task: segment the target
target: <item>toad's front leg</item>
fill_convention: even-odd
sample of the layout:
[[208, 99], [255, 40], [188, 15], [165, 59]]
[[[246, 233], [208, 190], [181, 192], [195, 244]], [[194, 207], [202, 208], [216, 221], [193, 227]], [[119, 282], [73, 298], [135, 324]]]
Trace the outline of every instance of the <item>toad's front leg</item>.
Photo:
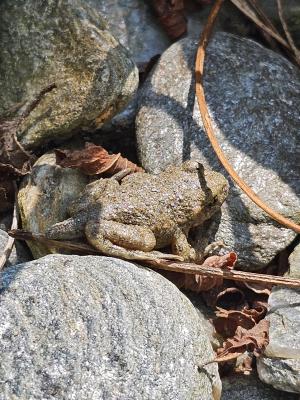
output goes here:
[[149, 228], [136, 225], [128, 225], [112, 221], [106, 221], [104, 220], [99, 223], [90, 221], [86, 224], [85, 231], [87, 239], [93, 246], [105, 254], [130, 260], [152, 260], [163, 259], [184, 260], [179, 255], [167, 254], [156, 251], [153, 251], [156, 244], [156, 240], [154, 234]]
[[194, 248], [188, 243], [187, 237], [187, 233], [185, 233], [182, 229], [178, 228], [177, 228], [174, 233], [174, 234], [171, 245], [172, 249], [172, 252], [177, 255], [180, 256], [186, 261], [192, 262], [196, 260], [196, 252]]

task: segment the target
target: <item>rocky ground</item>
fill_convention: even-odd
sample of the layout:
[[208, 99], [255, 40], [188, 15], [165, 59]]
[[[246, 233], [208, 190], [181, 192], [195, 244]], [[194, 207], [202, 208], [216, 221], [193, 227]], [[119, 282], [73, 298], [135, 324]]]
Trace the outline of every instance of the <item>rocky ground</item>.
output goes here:
[[[93, 179], [77, 169], [61, 168], [55, 156], [54, 148], [79, 149], [88, 141], [103, 146], [112, 153], [119, 153], [142, 166], [148, 172], [156, 174], [170, 166], [195, 157], [206, 166], [222, 173], [230, 183], [229, 195], [221, 208], [193, 237], [195, 246], [222, 240], [227, 250], [238, 253], [238, 268], [247, 271], [262, 271], [280, 266], [289, 257], [287, 276], [300, 278], [300, 243], [296, 233], [274, 222], [235, 185], [217, 159], [205, 135], [194, 91], [194, 62], [198, 35], [207, 18], [209, 7], [187, 5], [188, 34], [173, 43], [163, 30], [148, 3], [143, 1], [66, 0], [59, 2], [13, 1], [3, 0], [0, 5], [0, 116], [19, 104], [20, 109], [50, 83], [56, 85], [18, 125], [16, 136], [20, 145], [37, 159], [30, 173], [19, 179], [18, 206], [20, 217], [19, 226], [31, 232], [45, 233], [50, 226], [69, 217], [69, 206]], [[251, 376], [233, 373], [210, 362], [219, 343], [199, 294], [183, 292], [162, 275], [133, 261], [94, 255], [57, 254], [57, 248], [42, 243], [18, 241], [0, 277], [0, 400], [17, 399], [161, 399], [188, 400], [230, 399], [245, 400], [298, 399], [300, 391], [300, 290], [274, 287], [268, 301], [269, 344], [254, 366]], [[224, 152], [235, 169], [265, 202], [286, 217], [300, 224], [300, 140], [299, 136], [300, 70], [282, 54], [267, 47], [255, 28], [231, 4], [225, 4], [207, 51], [204, 82], [207, 101], [215, 132]], [[296, 44], [300, 43], [300, 8], [297, 1], [284, 1], [287, 19]], [[6, 248], [13, 210], [5, 203], [0, 211], [0, 256]], [[274, 0], [265, 0], [262, 5], [274, 23], [278, 24]], [[156, 55], [154, 67], [146, 73], [144, 66]]]

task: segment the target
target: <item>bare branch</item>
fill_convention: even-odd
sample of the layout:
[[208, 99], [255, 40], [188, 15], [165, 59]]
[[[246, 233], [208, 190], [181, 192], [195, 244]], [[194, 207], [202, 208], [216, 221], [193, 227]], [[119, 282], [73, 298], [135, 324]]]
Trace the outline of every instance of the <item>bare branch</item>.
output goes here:
[[[189, 274], [198, 274], [210, 276], [215, 276], [230, 280], [246, 282], [254, 282], [264, 284], [281, 285], [289, 287], [300, 288], [300, 279], [295, 279], [283, 277], [247, 272], [231, 270], [216, 268], [205, 265], [201, 265], [190, 263], [176, 263], [165, 260], [152, 261], [146, 260], [143, 263], [153, 268]], [[52, 246], [57, 248], [66, 249], [86, 254], [92, 254], [105, 255], [89, 245], [85, 244], [72, 242], [53, 240], [48, 239], [42, 234], [37, 234], [20, 230], [14, 230], [8, 232], [10, 236], [22, 240], [35, 240]]]

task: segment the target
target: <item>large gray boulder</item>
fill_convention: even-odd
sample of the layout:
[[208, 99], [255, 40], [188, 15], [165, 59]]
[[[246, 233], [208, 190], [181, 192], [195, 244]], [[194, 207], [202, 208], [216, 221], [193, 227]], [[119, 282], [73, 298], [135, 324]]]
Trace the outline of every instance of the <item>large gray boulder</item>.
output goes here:
[[196, 311], [192, 305], [174, 285], [155, 272], [124, 261], [105, 257], [50, 255], [41, 259], [6, 269], [1, 277], [0, 328], [0, 399], [58, 399], [153, 400], [208, 400], [220, 398], [220, 382], [217, 365], [213, 363], [202, 368], [202, 364], [213, 359], [214, 354]]
[[[216, 135], [226, 156], [238, 173], [267, 204], [284, 215], [299, 222], [300, 199], [297, 195], [300, 190], [299, 176], [300, 138], [299, 134], [300, 82], [299, 70], [282, 57], [252, 41], [224, 33], [217, 33], [208, 45], [204, 79], [205, 92], [210, 114], [213, 120]], [[194, 90], [194, 65], [197, 42], [189, 39], [183, 39], [170, 47], [161, 57], [152, 75], [148, 78], [140, 97], [139, 112], [136, 119], [138, 148], [142, 165], [149, 171], [158, 172], [170, 164], [180, 164], [182, 160], [194, 157], [225, 174], [204, 132]], [[238, 253], [240, 266], [246, 269], [259, 269], [271, 261], [275, 255], [287, 246], [297, 236], [294, 232], [279, 226], [274, 222], [243, 193], [232, 182], [229, 197], [223, 206], [217, 233], [213, 239], [222, 240]], [[217, 227], [212, 226], [212, 233]]]
[[135, 91], [138, 83], [138, 75], [136, 66], [130, 58], [127, 50], [112, 36], [103, 17], [95, 8], [88, 5], [86, 1], [80, 0], [47, 1], [31, 0], [21, 0], [13, 1], [5, 0], [0, 2], [0, 114], [18, 103], [31, 100], [43, 89], [53, 82], [57, 87], [45, 95], [37, 107], [24, 121], [18, 130], [18, 138], [25, 147], [32, 148], [51, 140], [64, 138], [81, 130], [92, 130], [99, 127], [125, 106]]

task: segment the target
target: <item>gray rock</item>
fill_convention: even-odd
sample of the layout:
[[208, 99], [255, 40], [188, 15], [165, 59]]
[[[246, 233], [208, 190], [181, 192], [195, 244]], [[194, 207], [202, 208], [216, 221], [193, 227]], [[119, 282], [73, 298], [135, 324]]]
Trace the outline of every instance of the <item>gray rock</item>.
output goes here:
[[[19, 241], [15, 241], [12, 251], [6, 264], [5, 267], [11, 266], [28, 261], [32, 260], [32, 257], [29, 250], [25, 244], [23, 242]], [[9, 239], [9, 235], [4, 230], [0, 229], [0, 254], [1, 256], [3, 252]]]
[[[18, 203], [23, 229], [27, 230], [31, 232], [42, 233], [49, 227], [55, 223], [62, 221], [68, 217], [67, 209], [71, 201], [78, 197], [88, 182], [88, 177], [76, 169], [62, 168], [56, 165], [55, 153], [51, 152], [45, 154], [37, 160], [30, 175], [26, 176], [23, 180], [18, 195]], [[30, 242], [29, 240], [28, 244], [35, 258], [41, 257], [51, 252], [56, 253], [58, 249], [36, 242]]]
[[270, 341], [264, 353], [264, 356], [259, 358], [257, 363], [257, 367], [260, 379], [278, 389], [296, 393], [300, 393], [300, 298], [300, 290], [290, 289], [288, 288], [278, 287], [273, 289], [268, 302], [270, 307], [267, 318], [270, 322], [270, 329], [269, 331]]
[[2, 276], [0, 315], [1, 338], [0, 345], [0, 399], [88, 399], [125, 400], [134, 399], [207, 400], [220, 398], [220, 381], [216, 363], [200, 368], [196, 367], [213, 358], [213, 352], [193, 306], [175, 286], [155, 272], [124, 261], [105, 257], [50, 255], [38, 260], [7, 269]]
[[235, 375], [231, 377], [226, 377], [222, 379], [222, 384], [223, 388], [222, 393], [221, 400], [287, 400], [299, 400], [298, 395], [276, 390], [269, 386], [262, 383], [254, 373], [248, 376]]
[[188, 291], [184, 291], [185, 294], [192, 303], [196, 310], [202, 322], [202, 325], [206, 332], [212, 346], [215, 351], [222, 346], [223, 342], [223, 338], [216, 333], [213, 323], [211, 321], [215, 318], [215, 314], [213, 309], [205, 305], [203, 300], [200, 294], [194, 292]]
[[[299, 222], [300, 214], [299, 180], [300, 138], [298, 131], [299, 123], [298, 110], [300, 106], [300, 71], [279, 55], [247, 39], [242, 39], [226, 33], [217, 33], [208, 46], [204, 78], [206, 97], [216, 134], [225, 154], [237, 172], [267, 204], [284, 215]], [[194, 157], [225, 174], [205, 135], [194, 93], [193, 67], [197, 42], [185, 38], [171, 46], [162, 56], [153, 73], [148, 79], [141, 94], [139, 112], [136, 120], [138, 147], [141, 163], [149, 171], [158, 172], [170, 164], [180, 164], [182, 160]], [[239, 256], [240, 267], [254, 270], [264, 266], [293, 240], [296, 234], [292, 231], [279, 226], [274, 222], [244, 194], [232, 184], [229, 197], [223, 206], [218, 228], [214, 239], [223, 241], [237, 252]], [[212, 234], [216, 229], [216, 225], [212, 225]]]
[[135, 91], [138, 83], [138, 74], [136, 66], [129, 57], [128, 51], [112, 36], [105, 21], [99, 12], [82, 0], [68, 0], [44, 2], [32, 0], [18, 0], [13, 2], [5, 0], [0, 3], [0, 52], [1, 56], [0, 75], [0, 114], [18, 103], [30, 100], [51, 83], [55, 83], [57, 88], [46, 94], [35, 110], [26, 118], [19, 128], [18, 137], [22, 144], [28, 148], [35, 147], [47, 141], [64, 138], [79, 131], [98, 128], [126, 105]]
[[300, 279], [300, 244], [298, 244], [290, 255], [288, 261], [289, 259], [289, 275], [290, 275], [295, 278]]
[[147, 62], [155, 55], [160, 54], [170, 45], [170, 41], [153, 13], [149, 4], [143, 0], [126, 0], [126, 3], [122, 0], [88, 0], [88, 3], [99, 10], [106, 18], [109, 28], [113, 34], [120, 42], [124, 46], [130, 51], [131, 55], [136, 62], [141, 63]]
[[260, 379], [264, 382], [271, 385], [276, 389], [294, 393], [298, 393], [298, 398], [299, 400], [300, 386], [300, 360], [298, 359], [270, 358], [262, 356], [259, 360], [257, 365], [257, 369]]

